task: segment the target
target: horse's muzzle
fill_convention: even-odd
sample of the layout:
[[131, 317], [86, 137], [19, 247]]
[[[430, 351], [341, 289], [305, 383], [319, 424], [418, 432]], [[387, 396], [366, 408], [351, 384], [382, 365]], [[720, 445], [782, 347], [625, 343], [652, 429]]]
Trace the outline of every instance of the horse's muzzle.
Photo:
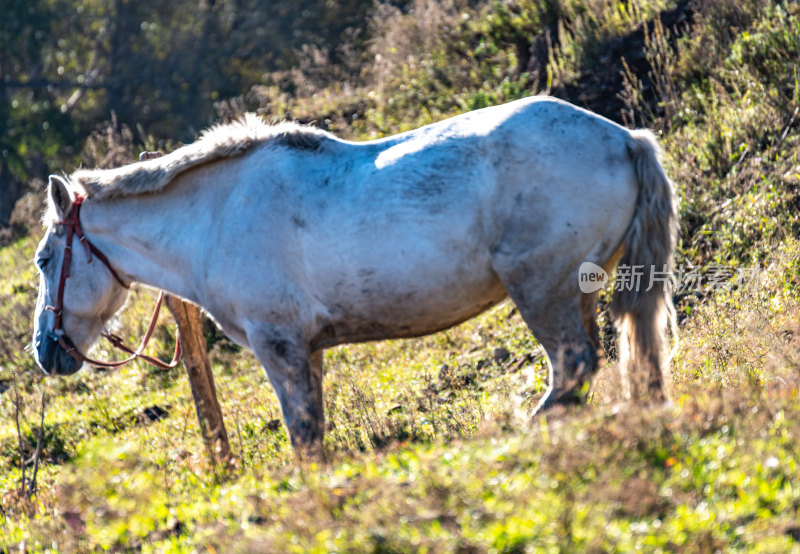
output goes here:
[[47, 331], [43, 333], [38, 333], [34, 345], [37, 363], [46, 374], [67, 375], [71, 375], [77, 372], [81, 368], [82, 364], [67, 352], [60, 344], [57, 336], [51, 331]]

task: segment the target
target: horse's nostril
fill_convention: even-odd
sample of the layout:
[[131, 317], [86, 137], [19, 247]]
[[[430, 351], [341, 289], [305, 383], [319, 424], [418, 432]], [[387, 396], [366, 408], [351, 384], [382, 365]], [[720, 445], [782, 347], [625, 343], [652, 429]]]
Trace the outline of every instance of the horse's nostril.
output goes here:
[[52, 371], [55, 363], [56, 352], [58, 348], [58, 342], [52, 332], [48, 331], [38, 331], [34, 341], [34, 347], [38, 364], [45, 373], [49, 375]]

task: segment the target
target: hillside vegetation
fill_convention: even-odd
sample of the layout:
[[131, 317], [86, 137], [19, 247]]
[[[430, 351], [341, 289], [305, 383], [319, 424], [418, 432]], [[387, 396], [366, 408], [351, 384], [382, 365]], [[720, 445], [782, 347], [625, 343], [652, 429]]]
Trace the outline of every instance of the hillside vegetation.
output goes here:
[[[673, 406], [629, 406], [616, 403], [613, 334], [604, 306], [599, 314], [608, 359], [595, 383], [588, 405], [556, 417], [527, 417], [547, 381], [542, 353], [510, 302], [456, 328], [426, 338], [340, 347], [326, 352], [326, 464], [296, 466], [273, 392], [252, 354], [235, 347], [210, 326], [207, 330], [219, 397], [237, 461], [229, 471], [211, 465], [204, 454], [186, 377], [181, 367], [167, 373], [136, 363], [114, 373], [85, 369], [71, 378], [43, 379], [27, 352], [37, 280], [31, 260], [39, 235], [36, 197], [28, 197], [15, 209], [20, 224], [0, 254], [0, 551], [111, 550], [242, 552], [363, 552], [715, 551], [800, 552], [800, 76], [800, 5], [787, 1], [662, 0], [452, 1], [417, 0], [408, 6], [378, 5], [366, 16], [365, 33], [339, 49], [336, 64], [311, 47], [297, 52], [297, 63], [261, 76], [215, 105], [220, 118], [255, 109], [269, 119], [291, 118], [316, 124], [349, 138], [366, 139], [406, 130], [462, 112], [538, 93], [552, 93], [632, 126], [647, 126], [660, 133], [666, 169], [679, 188], [681, 225], [677, 300], [681, 340], [673, 361]], [[90, 165], [122, 164], [147, 147], [178, 141], [116, 121], [87, 137], [82, 157]], [[127, 335], [140, 337], [154, 293], [137, 289], [118, 323]], [[169, 357], [175, 330], [166, 316], [156, 332], [154, 352]], [[36, 494], [26, 494], [37, 458]]]

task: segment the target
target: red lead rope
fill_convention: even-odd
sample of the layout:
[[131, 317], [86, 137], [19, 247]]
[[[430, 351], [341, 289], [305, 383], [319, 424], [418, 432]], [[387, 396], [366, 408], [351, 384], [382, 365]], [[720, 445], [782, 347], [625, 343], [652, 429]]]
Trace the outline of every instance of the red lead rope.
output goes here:
[[53, 332], [58, 338], [59, 344], [78, 362], [105, 368], [117, 368], [139, 358], [162, 369], [170, 369], [177, 366], [181, 358], [180, 332], [176, 331], [176, 344], [172, 361], [168, 363], [143, 353], [155, 329], [163, 299], [164, 291], [160, 292], [149, 326], [138, 348], [134, 350], [124, 344], [123, 339], [107, 331], [102, 334], [113, 346], [131, 355], [126, 359], [115, 361], [103, 361], [92, 359], [80, 352], [73, 342], [63, 330], [63, 298], [66, 281], [69, 277], [72, 257], [72, 239], [77, 235], [86, 252], [88, 264], [92, 261], [92, 254], [101, 261], [109, 270], [114, 278], [125, 288], [130, 288], [111, 265], [107, 257], [88, 240], [81, 229], [79, 213], [84, 196], [77, 196], [66, 219], [57, 223], [66, 226], [66, 241], [64, 257], [59, 282], [56, 306], [47, 306], [55, 315], [55, 322]]

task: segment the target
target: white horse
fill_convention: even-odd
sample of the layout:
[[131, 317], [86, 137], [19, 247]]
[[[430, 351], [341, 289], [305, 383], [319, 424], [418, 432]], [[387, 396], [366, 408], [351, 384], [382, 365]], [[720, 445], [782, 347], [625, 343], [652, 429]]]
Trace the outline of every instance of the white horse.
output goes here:
[[618, 263], [641, 268], [641, 286], [617, 291], [612, 304], [627, 364], [644, 372], [653, 399], [664, 399], [664, 355], [668, 317], [675, 312], [667, 286], [652, 286], [654, 271], [671, 270], [678, 223], [674, 191], [657, 158], [658, 149], [651, 132], [630, 131], [595, 114], [554, 99], [533, 97], [479, 110], [389, 138], [357, 143], [342, 140], [322, 131], [292, 124], [267, 126], [254, 116], [206, 131], [198, 141], [162, 157], [111, 170], [80, 170], [66, 179], [50, 177], [47, 230], [35, 256], [42, 275], [33, 331], [36, 361], [47, 372], [72, 375], [82, 363], [69, 355], [54, 333], [56, 295], [65, 247], [65, 224], [77, 198], [84, 199], [80, 223], [86, 236], [110, 263], [89, 263], [77, 246], [63, 294], [63, 329], [80, 351], [87, 352], [106, 322], [125, 303], [128, 283], [137, 282], [166, 290], [201, 305], [233, 340], [255, 351], [277, 393], [293, 444], [300, 453], [319, 454], [324, 433], [322, 350], [338, 344], [425, 335], [444, 329], [477, 315], [510, 295], [549, 359], [549, 386], [538, 408], [583, 399], [585, 382], [597, 369], [596, 293], [580, 293], [578, 267], [587, 260], [611, 271]]

